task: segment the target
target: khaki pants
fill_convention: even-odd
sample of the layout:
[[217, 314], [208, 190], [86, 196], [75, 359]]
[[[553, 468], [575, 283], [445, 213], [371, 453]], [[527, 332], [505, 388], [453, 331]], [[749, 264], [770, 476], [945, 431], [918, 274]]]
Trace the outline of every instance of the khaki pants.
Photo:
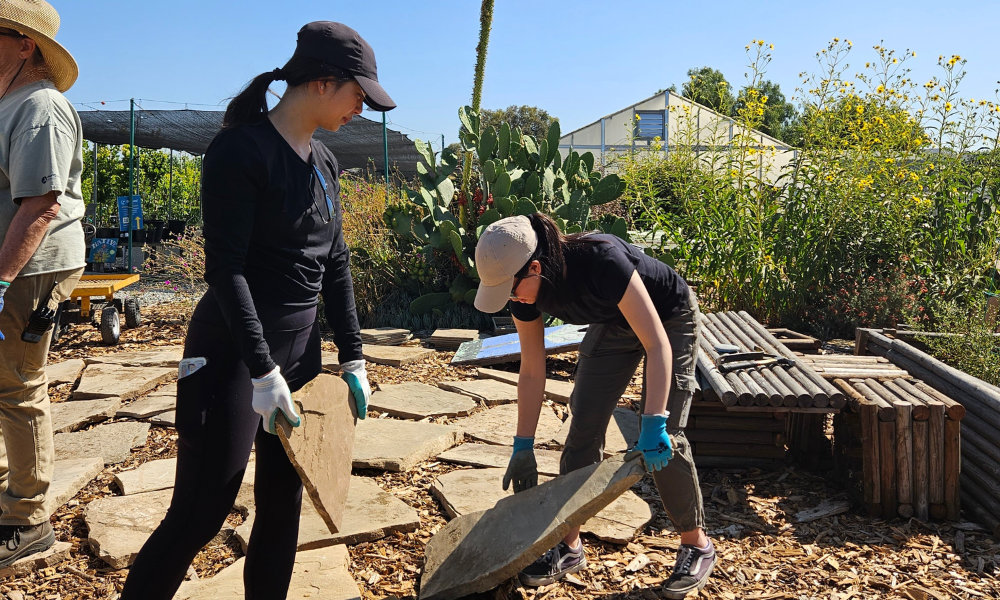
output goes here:
[[[581, 344], [570, 406], [573, 419], [561, 459], [562, 474], [602, 461], [606, 429], [621, 397], [646, 352], [633, 331], [612, 325], [591, 325]], [[673, 353], [672, 371], [673, 376], [666, 406], [670, 414], [667, 425], [673, 448], [673, 457], [665, 468], [652, 474], [668, 516], [680, 532], [692, 531], [705, 525], [703, 502], [691, 448], [683, 431], [686, 426], [695, 385], [695, 350], [697, 341], [698, 303], [692, 292], [687, 302], [669, 319], [663, 322]], [[643, 387], [643, 406], [646, 389], [644, 376]]]
[[7, 339], [0, 341], [0, 468], [0, 525], [35, 525], [50, 518], [43, 505], [52, 478], [54, 458], [53, 437], [45, 367], [52, 333], [51, 329], [38, 344], [22, 342], [21, 336], [33, 311], [43, 302], [54, 309], [69, 296], [83, 272], [83, 268], [74, 270], [16, 278], [4, 295], [5, 306], [0, 315], [0, 330]]

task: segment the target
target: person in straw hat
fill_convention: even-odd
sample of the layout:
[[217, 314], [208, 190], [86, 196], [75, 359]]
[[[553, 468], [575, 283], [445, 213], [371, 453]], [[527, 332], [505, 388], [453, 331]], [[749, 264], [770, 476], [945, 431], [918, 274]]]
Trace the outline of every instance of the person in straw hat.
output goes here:
[[85, 266], [85, 238], [80, 221], [85, 211], [81, 193], [82, 155], [82, 131], [79, 115], [61, 93], [71, 88], [79, 72], [73, 57], [54, 38], [61, 22], [55, 8], [42, 0], [0, 0], [0, 341], [0, 507], [0, 568], [48, 548], [55, 542], [46, 500], [53, 472], [54, 450], [45, 368], [55, 308], [71, 293]]
[[[538, 473], [532, 446], [545, 388], [544, 312], [572, 324], [590, 324], [580, 347], [570, 407], [573, 418], [560, 461], [561, 475], [603, 461], [605, 434], [618, 402], [644, 358], [640, 436], [632, 451], [641, 453], [659, 491], [666, 512], [680, 535], [680, 546], [672, 575], [664, 583], [661, 596], [678, 599], [704, 588], [717, 560], [713, 545], [704, 532], [704, 508], [691, 448], [684, 433], [695, 384], [695, 352], [699, 307], [692, 289], [674, 270], [614, 235], [586, 232], [564, 236], [552, 219], [542, 214], [508, 217], [486, 227], [476, 247], [476, 264], [481, 283], [475, 298], [475, 308], [488, 313], [498, 312], [509, 303], [521, 346], [517, 426], [509, 465], [502, 483], [505, 490], [513, 483], [515, 494], [538, 484]], [[587, 566], [578, 526], [559, 543], [518, 574], [523, 586], [545, 586]]]

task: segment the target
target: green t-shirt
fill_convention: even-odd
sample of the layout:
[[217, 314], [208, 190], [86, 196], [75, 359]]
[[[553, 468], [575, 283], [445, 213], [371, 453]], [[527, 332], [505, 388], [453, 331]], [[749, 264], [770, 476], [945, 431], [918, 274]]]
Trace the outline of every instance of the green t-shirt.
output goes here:
[[0, 102], [0, 245], [3, 243], [21, 198], [40, 196], [55, 191], [60, 207], [59, 214], [51, 223], [47, 233], [36, 251], [19, 275], [28, 276], [85, 267], [85, 240], [81, 222], [85, 209], [81, 193], [82, 157], [82, 128], [79, 116], [68, 100], [47, 79], [29, 84], [8, 93]]

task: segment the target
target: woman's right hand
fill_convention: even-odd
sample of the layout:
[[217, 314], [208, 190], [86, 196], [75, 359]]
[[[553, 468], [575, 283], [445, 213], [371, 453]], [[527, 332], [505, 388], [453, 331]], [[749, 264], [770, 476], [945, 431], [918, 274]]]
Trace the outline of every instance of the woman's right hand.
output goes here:
[[503, 490], [508, 490], [512, 481], [514, 485], [514, 492], [518, 493], [536, 486], [538, 482], [538, 475], [536, 462], [533, 450], [534, 438], [515, 436], [512, 455], [507, 470], [503, 479]]
[[262, 416], [265, 430], [269, 433], [276, 435], [275, 420], [280, 411], [292, 427], [299, 427], [301, 421], [291, 397], [291, 392], [284, 378], [280, 373], [280, 367], [276, 366], [271, 372], [259, 378], [251, 379], [253, 385], [252, 404], [253, 410]]

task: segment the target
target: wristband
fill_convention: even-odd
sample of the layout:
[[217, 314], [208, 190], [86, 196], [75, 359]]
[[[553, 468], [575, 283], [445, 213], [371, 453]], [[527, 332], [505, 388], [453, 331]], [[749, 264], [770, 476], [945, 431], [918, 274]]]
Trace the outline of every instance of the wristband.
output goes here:
[[524, 450], [533, 450], [534, 437], [524, 437], [514, 436], [513, 451], [515, 453]]

